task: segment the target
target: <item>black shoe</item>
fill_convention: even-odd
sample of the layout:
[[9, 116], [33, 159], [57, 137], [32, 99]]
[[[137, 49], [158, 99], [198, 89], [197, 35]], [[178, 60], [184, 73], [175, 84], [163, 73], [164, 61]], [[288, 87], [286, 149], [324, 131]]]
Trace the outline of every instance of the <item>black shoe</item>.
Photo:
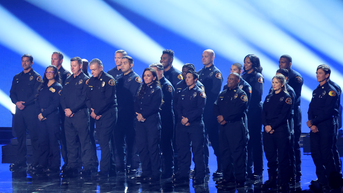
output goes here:
[[35, 165], [37, 166], [32, 166], [28, 169], [30, 169], [30, 173], [35, 174], [41, 174], [45, 173], [46, 168], [41, 165]]
[[12, 163], [10, 166], [10, 171], [14, 172], [18, 172], [22, 170], [26, 169], [27, 166], [25, 162], [14, 162], [16, 163]]
[[276, 181], [272, 180], [274, 181], [268, 180], [263, 184], [261, 186], [261, 190], [267, 191], [265, 190], [275, 189], [277, 186]]
[[61, 173], [60, 177], [65, 178], [70, 178], [77, 177], [79, 174], [79, 172], [77, 168], [73, 168], [67, 167], [64, 169], [63, 168], [63, 173]]

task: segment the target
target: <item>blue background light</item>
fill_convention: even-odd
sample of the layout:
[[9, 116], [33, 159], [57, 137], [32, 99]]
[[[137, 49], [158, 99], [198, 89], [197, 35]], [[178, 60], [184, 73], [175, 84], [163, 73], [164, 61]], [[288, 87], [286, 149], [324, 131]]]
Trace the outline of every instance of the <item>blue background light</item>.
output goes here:
[[216, 52], [215, 64], [222, 72], [225, 84], [232, 63], [238, 62], [242, 63], [245, 55], [252, 53], [260, 57], [265, 83], [263, 101], [271, 85], [271, 79], [278, 68], [279, 57], [283, 54], [290, 54], [293, 58], [293, 68], [302, 74], [304, 79], [304, 85], [302, 94], [303, 132], [310, 132], [305, 125], [307, 118], [307, 111], [312, 91], [318, 85], [315, 74], [316, 67], [320, 64], [327, 63], [333, 70], [331, 79], [343, 87], [343, 78], [341, 53], [343, 49], [343, 25], [341, 21], [343, 17], [343, 2], [338, 0], [327, 1], [315, 0], [298, 1], [294, 0], [287, 1], [269, 0], [265, 1], [255, 0], [251, 1], [199, 0], [189, 0], [183, 1], [167, 0], [163, 1], [153, 0], [140, 1], [132, 0], [83, 1], [79, 0], [68, 1], [64, 0], [54, 1], [30, 0], [26, 1], [0, 1], [0, 70], [2, 74], [0, 78], [0, 127], [10, 127], [12, 121], [11, 110], [13, 106], [9, 98], [9, 92], [14, 75], [22, 71], [21, 64], [21, 56], [26, 53], [32, 54], [34, 58], [34, 70], [43, 75], [46, 66], [50, 64], [51, 55], [53, 51], [61, 51], [65, 57], [63, 66], [70, 70], [70, 58], [76, 56], [90, 60], [97, 57], [103, 61], [105, 72], [114, 67], [114, 52], [119, 49], [125, 49], [134, 59], [134, 70], [140, 75], [149, 64], [159, 61], [163, 49], [172, 49], [175, 53], [174, 66], [180, 69], [184, 63], [194, 63], [198, 71], [203, 67], [201, 57], [203, 50], [210, 48]]

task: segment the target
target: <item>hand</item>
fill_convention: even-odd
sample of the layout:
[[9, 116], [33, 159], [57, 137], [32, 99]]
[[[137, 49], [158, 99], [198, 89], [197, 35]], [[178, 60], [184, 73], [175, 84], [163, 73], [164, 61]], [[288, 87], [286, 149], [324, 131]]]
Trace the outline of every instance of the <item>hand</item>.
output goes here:
[[41, 112], [38, 116], [39, 121], [43, 121], [47, 118], [44, 118], [42, 114]]
[[68, 117], [73, 117], [71, 115], [73, 114], [71, 110], [68, 108], [67, 108], [63, 111], [65, 112], [65, 116]]
[[101, 118], [101, 115], [96, 115], [95, 119], [98, 120]]
[[224, 120], [220, 122], [220, 125], [225, 125], [227, 122]]
[[269, 133], [269, 134], [273, 134], [275, 130], [272, 129]]
[[222, 124], [221, 123], [223, 120], [224, 122], [224, 119], [222, 115], [218, 115], [217, 118], [218, 123]]
[[184, 125], [186, 126], [190, 126], [190, 123], [189, 122]]
[[182, 118], [181, 123], [186, 126], [186, 125], [188, 122], [188, 118], [182, 116]]
[[143, 114], [139, 113], [136, 112], [137, 117], [136, 115], [136, 117], [139, 122], [144, 122], [146, 119], [141, 115]]
[[318, 127], [314, 125], [313, 125], [310, 127], [311, 131], [311, 132], [315, 133], [319, 132]]
[[266, 125], [268, 126], [265, 126], [265, 131], [268, 133], [270, 133], [272, 129], [270, 125]]
[[96, 119], [96, 113], [95, 115], [94, 110], [92, 110], [91, 115], [92, 118], [95, 119]]
[[310, 129], [312, 126], [311, 120], [309, 120], [307, 121], [307, 125]]
[[16, 101], [16, 106], [21, 110], [23, 110], [25, 107], [26, 106], [22, 103], [26, 103], [23, 101], [18, 101], [17, 103]]

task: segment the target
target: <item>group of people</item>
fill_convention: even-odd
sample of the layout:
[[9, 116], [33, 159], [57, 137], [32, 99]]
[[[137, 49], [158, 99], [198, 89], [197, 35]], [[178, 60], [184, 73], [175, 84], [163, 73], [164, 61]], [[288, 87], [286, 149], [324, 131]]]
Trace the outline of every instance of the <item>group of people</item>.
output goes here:
[[[229, 186], [243, 187], [247, 179], [261, 180], [263, 170], [263, 147], [268, 163], [269, 179], [261, 186], [265, 191], [277, 187], [281, 190], [287, 190], [290, 183], [299, 182], [301, 177], [300, 140], [302, 115], [300, 108], [301, 91], [303, 83], [302, 76], [292, 68], [292, 58], [288, 55], [281, 55], [279, 62], [279, 68], [272, 80], [272, 87], [263, 103], [262, 98], [264, 80], [259, 58], [251, 53], [244, 58], [244, 66], [238, 62], [233, 64], [225, 86], [221, 90], [223, 79], [221, 72], [214, 64], [215, 52], [209, 48], [202, 53], [203, 68], [197, 72], [193, 64], [187, 62], [182, 68], [182, 72], [173, 67], [174, 51], [164, 49], [159, 63], [152, 64], [144, 70], [142, 78], [133, 70], [134, 60], [123, 50], [116, 50], [114, 60], [117, 66], [105, 73], [100, 59], [94, 59], [89, 62], [89, 68], [93, 77], [88, 76], [88, 61], [79, 57], [72, 58], [70, 62], [72, 74], [62, 67], [63, 54], [57, 51], [52, 54], [51, 65], [46, 68], [43, 79], [32, 67], [33, 57], [28, 54], [22, 56], [22, 72], [14, 76], [10, 93], [11, 100], [16, 106], [13, 125], [18, 141], [18, 160], [10, 166], [13, 172], [26, 167], [26, 129], [29, 131], [33, 150], [33, 161], [28, 170], [35, 173], [60, 173], [60, 153], [64, 161], [61, 172], [62, 177], [95, 175], [100, 179], [119, 174], [136, 174], [136, 179], [155, 183], [161, 178], [171, 178], [174, 183], [188, 183], [190, 174], [195, 185], [204, 183], [204, 176], [210, 173], [208, 165], [210, 143], [217, 160], [217, 171], [212, 173], [219, 189]], [[328, 177], [332, 171], [341, 171], [341, 165], [336, 145], [337, 131], [340, 127], [339, 110], [341, 88], [330, 79], [330, 69], [326, 64], [317, 67], [317, 78], [319, 85], [313, 94], [308, 113], [307, 125], [311, 131], [311, 153], [315, 164], [318, 181], [325, 189], [328, 185]], [[97, 173], [98, 163], [94, 133], [94, 129], [101, 149], [100, 171]], [[191, 149], [195, 166], [194, 170], [190, 170], [191, 162]]]

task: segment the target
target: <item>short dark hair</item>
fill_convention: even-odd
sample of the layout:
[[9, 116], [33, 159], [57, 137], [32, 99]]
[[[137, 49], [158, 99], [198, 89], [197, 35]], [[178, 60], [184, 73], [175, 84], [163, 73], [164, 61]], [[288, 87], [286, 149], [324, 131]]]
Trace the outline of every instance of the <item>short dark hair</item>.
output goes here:
[[240, 72], [242, 69], [242, 64], [240, 63], [235, 63], [233, 64], [232, 65], [232, 66], [236, 66]]
[[186, 67], [187, 68], [189, 69], [187, 70], [191, 70], [195, 71], [195, 67], [194, 64], [190, 63], [186, 63], [182, 68]]
[[330, 67], [328, 65], [324, 64], [320, 64], [317, 68], [317, 72], [320, 68], [321, 69], [325, 72], [325, 76], [327, 74], [329, 74], [329, 78], [330, 77], [331, 71]]
[[161, 54], [167, 54], [172, 58], [174, 58], [174, 51], [169, 49], [163, 50], [163, 53]]
[[28, 54], [24, 54], [24, 56], [23, 54], [21, 58], [23, 59], [24, 57], [28, 57], [31, 63], [33, 62], [33, 59], [32, 55]]
[[127, 52], [121, 49], [122, 50], [118, 50], [114, 53], [117, 54], [115, 53], [120, 53], [124, 56], [128, 55], [127, 54]]
[[231, 74], [235, 76], [236, 76], [236, 77], [239, 81], [241, 76], [237, 73], [233, 72], [233, 73], [228, 74], [230, 75]]
[[60, 60], [61, 60], [65, 57], [64, 56], [61, 52], [57, 51], [53, 52], [53, 54], [58, 54]]
[[150, 67], [155, 67], [156, 69], [160, 71], [161, 69], [163, 72], [164, 68], [163, 65], [160, 63], [152, 63], [154, 64], [150, 64], [149, 67], [152, 68]]
[[287, 54], [283, 55], [279, 58], [282, 59], [280, 58], [285, 58], [289, 61], [287, 62], [292, 62], [292, 57], [289, 55], [285, 55]]
[[103, 66], [103, 64], [101, 60], [97, 58], [92, 59], [89, 64], [90, 65], [94, 64], [92, 63], [97, 63], [99, 67], [100, 66]]
[[133, 64], [133, 62], [134, 62], [132, 57], [127, 55], [125, 55], [121, 58], [123, 59], [127, 59], [129, 62], [129, 64]]
[[278, 73], [279, 73], [285, 76], [286, 77], [290, 76], [289, 75], [289, 73], [288, 69], [279, 69], [275, 72]]
[[70, 60], [73, 61], [77, 61], [80, 66], [82, 63], [82, 59], [80, 57], [76, 56], [77, 57], [74, 57]]
[[200, 78], [199, 77], [199, 76], [196, 72], [192, 70], [188, 70], [186, 74], [190, 73], [191, 74], [193, 75], [193, 80], [196, 79]]

